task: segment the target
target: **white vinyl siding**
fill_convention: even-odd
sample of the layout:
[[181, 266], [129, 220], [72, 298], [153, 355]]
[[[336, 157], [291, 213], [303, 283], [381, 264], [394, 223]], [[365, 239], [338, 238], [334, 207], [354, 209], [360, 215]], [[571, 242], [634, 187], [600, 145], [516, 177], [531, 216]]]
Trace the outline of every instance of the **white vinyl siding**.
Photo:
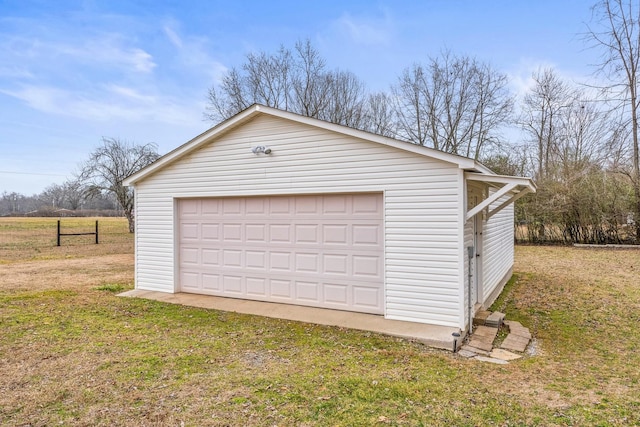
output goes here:
[[[257, 116], [236, 129], [217, 137], [215, 141], [162, 168], [136, 185], [137, 205], [137, 288], [174, 292], [175, 198], [379, 192], [384, 193], [385, 293], [385, 318], [456, 327], [460, 326], [460, 297], [459, 237], [461, 188], [459, 183], [462, 172], [457, 165], [303, 124], [269, 116]], [[267, 145], [273, 150], [271, 155], [254, 155], [250, 149], [257, 145]]]
[[[505, 284], [506, 275], [511, 271], [514, 261], [514, 208], [512, 203], [487, 220], [484, 224], [484, 249], [483, 268], [484, 296], [485, 300], [493, 294], [497, 287]], [[494, 203], [497, 206], [507, 199], [506, 196]]]

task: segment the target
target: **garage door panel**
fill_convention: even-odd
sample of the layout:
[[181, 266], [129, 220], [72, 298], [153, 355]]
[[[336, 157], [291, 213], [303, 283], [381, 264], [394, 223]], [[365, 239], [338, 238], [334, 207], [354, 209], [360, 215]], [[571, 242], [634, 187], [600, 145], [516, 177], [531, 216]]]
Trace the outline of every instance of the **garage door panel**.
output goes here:
[[322, 273], [329, 275], [341, 275], [346, 276], [348, 273], [348, 255], [342, 254], [323, 254], [323, 268]]
[[379, 297], [379, 289], [374, 289], [370, 287], [357, 286], [353, 286], [353, 305], [357, 307], [366, 308], [375, 308], [377, 305]]
[[200, 252], [198, 248], [181, 247], [180, 252], [180, 257], [182, 261], [185, 265], [193, 265], [197, 266], [199, 263], [199, 254]]
[[270, 297], [282, 300], [281, 299], [293, 300], [294, 294], [291, 280], [271, 279], [270, 282]]
[[203, 248], [201, 249], [202, 265], [204, 267], [213, 267], [215, 268], [220, 266], [220, 249], [213, 249]]
[[377, 247], [381, 245], [381, 226], [374, 224], [357, 224], [353, 226], [353, 237], [352, 244], [355, 246], [366, 246]]
[[300, 196], [295, 199], [295, 216], [316, 216], [322, 212], [319, 209], [319, 196]]
[[346, 195], [334, 195], [330, 196], [325, 196], [323, 199], [323, 207], [322, 214], [329, 216], [342, 215], [346, 215], [349, 213], [347, 209], [348, 205]]
[[180, 276], [181, 286], [183, 290], [187, 291], [196, 290], [201, 290], [200, 279], [200, 274], [193, 272], [181, 271]]
[[186, 222], [181, 224], [180, 235], [182, 241], [195, 240], [199, 240], [200, 236], [199, 223], [192, 223]]
[[201, 205], [199, 200], [194, 200], [186, 199], [181, 201], [179, 207], [179, 214], [182, 219], [186, 219], [186, 218], [198, 216], [200, 212], [199, 209]]
[[267, 257], [266, 251], [246, 251], [245, 255], [246, 257], [246, 269], [266, 271], [266, 255]]
[[243, 289], [242, 284], [243, 280], [242, 276], [228, 275], [222, 275], [222, 290], [224, 293], [233, 294], [240, 297], [243, 293]]
[[224, 269], [228, 268], [237, 269], [243, 267], [242, 263], [242, 259], [243, 251], [236, 249], [223, 249], [222, 254], [222, 268]]
[[318, 234], [319, 224], [295, 224], [294, 226], [295, 244], [318, 244]]
[[342, 245], [346, 246], [349, 240], [349, 226], [346, 224], [323, 224], [322, 229], [322, 243], [326, 245]]
[[360, 194], [353, 195], [282, 196], [218, 199], [184, 200], [178, 201], [179, 223], [179, 285], [182, 291], [267, 301], [281, 302], [381, 314], [383, 310], [382, 194]]
[[382, 269], [381, 262], [380, 258], [376, 256], [354, 255], [352, 264], [353, 268], [353, 276], [358, 277], [362, 276], [370, 278], [381, 278]]
[[247, 295], [250, 296], [258, 297], [261, 299], [266, 299], [267, 295], [267, 280], [262, 277], [246, 277], [246, 283]]
[[208, 241], [220, 241], [220, 223], [201, 223], [201, 239]]
[[344, 284], [325, 283], [324, 288], [325, 293], [324, 298], [324, 302], [334, 305], [340, 305], [348, 308], [348, 286]]
[[245, 234], [247, 242], [256, 242], [265, 243], [267, 235], [267, 228], [265, 224], [246, 224], [245, 227], [246, 234]]
[[222, 203], [222, 211], [224, 216], [233, 215], [238, 215], [242, 213], [241, 206], [243, 199], [224, 198], [226, 199], [220, 199]]
[[263, 217], [267, 212], [267, 199], [261, 198], [247, 198], [245, 204], [245, 214], [248, 216], [254, 216]]
[[289, 216], [292, 214], [291, 207], [291, 199], [283, 197], [273, 198], [269, 199], [269, 214], [276, 216]]
[[269, 228], [269, 234], [268, 239], [269, 243], [274, 243], [279, 244], [285, 243], [289, 244], [292, 243], [291, 232], [291, 224], [271, 224]]
[[202, 283], [202, 290], [207, 291], [219, 292], [222, 290], [221, 285], [220, 275], [218, 274], [202, 273], [201, 279]]
[[360, 195], [359, 197], [353, 198], [353, 209], [352, 213], [357, 216], [360, 215], [377, 215], [377, 213], [381, 211], [381, 206], [382, 198], [377, 195], [370, 194], [372, 195]]
[[243, 228], [242, 224], [236, 223], [222, 223], [223, 237], [223, 242], [242, 242], [242, 228]]
[[298, 273], [309, 273], [318, 274], [320, 273], [319, 264], [319, 254], [315, 253], [295, 253], [295, 271]]
[[218, 216], [220, 212], [220, 203], [221, 203], [219, 199], [203, 199], [201, 202], [201, 212], [203, 216]]
[[309, 302], [316, 304], [320, 304], [321, 287], [318, 282], [302, 281], [296, 281], [295, 285], [296, 287], [296, 296], [298, 300]]

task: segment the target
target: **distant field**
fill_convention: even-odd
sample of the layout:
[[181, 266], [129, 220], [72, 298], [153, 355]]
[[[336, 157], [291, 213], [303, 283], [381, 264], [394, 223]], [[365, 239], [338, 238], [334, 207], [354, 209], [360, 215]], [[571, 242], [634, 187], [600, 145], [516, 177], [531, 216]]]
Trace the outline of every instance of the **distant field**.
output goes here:
[[99, 231], [100, 243], [96, 246], [94, 236], [63, 236], [60, 247], [56, 247], [57, 218], [0, 218], [0, 264], [28, 260], [41, 260], [80, 257], [91, 255], [126, 253], [133, 253], [133, 234], [128, 232], [127, 220], [123, 218], [99, 217], [101, 218], [61, 218], [61, 233], [70, 233], [93, 232], [95, 228], [95, 220], [99, 220]]
[[[531, 246], [516, 247], [515, 276], [494, 306], [531, 329], [536, 350], [505, 366], [468, 360], [450, 352], [430, 349], [418, 343], [366, 332], [119, 297], [116, 293], [133, 287], [133, 241], [124, 220], [102, 219], [105, 243], [96, 246], [89, 241], [65, 241], [62, 248], [55, 247], [55, 219], [0, 219], [0, 251], [4, 264], [0, 265], [0, 426], [448, 426], [640, 426], [640, 251]], [[67, 226], [92, 229], [92, 219], [70, 219]]]

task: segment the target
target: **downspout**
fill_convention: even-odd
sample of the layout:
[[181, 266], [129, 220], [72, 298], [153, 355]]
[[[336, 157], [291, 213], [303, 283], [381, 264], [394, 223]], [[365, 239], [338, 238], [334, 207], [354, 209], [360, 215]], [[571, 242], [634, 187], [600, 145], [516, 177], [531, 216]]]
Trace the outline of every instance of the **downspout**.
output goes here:
[[472, 294], [472, 276], [473, 278], [472, 269], [472, 264], [475, 260], [475, 250], [474, 246], [467, 247], [468, 255], [468, 336], [472, 335], [473, 327], [473, 317]]

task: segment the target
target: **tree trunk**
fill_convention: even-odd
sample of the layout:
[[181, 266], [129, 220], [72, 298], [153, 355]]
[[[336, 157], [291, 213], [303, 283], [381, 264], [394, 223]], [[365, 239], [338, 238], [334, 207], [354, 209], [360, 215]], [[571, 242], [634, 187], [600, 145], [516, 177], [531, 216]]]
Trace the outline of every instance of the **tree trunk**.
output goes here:
[[125, 217], [126, 217], [128, 221], [129, 231], [130, 233], [134, 233], [135, 231], [135, 220], [132, 212], [128, 211], [125, 210]]

